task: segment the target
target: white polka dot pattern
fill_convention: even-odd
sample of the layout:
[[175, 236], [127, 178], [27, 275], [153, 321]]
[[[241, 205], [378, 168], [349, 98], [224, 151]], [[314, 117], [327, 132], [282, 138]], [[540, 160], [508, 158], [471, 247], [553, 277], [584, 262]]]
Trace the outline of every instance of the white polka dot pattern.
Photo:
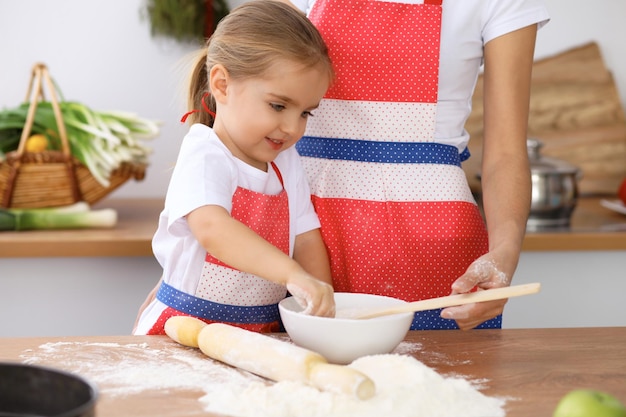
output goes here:
[[202, 278], [194, 296], [201, 298], [224, 304], [249, 306], [273, 304], [282, 299], [286, 294], [285, 287], [254, 275], [235, 270], [224, 266], [205, 262], [202, 272]]
[[[387, 2], [355, 1], [339, 1], [313, 8], [309, 17], [317, 26], [328, 45], [338, 79], [328, 90], [326, 97], [349, 100], [372, 101], [436, 103], [438, 87], [439, 43], [441, 7]], [[361, 65], [363, 57], [367, 57], [367, 65]], [[416, 28], [409, 30], [398, 30], [398, 28]], [[332, 26], [323, 23], [333, 21]]]
[[409, 203], [361, 201], [346, 199], [320, 199], [315, 197], [314, 202], [323, 225], [321, 232], [330, 253], [333, 282], [337, 292], [367, 292], [386, 295], [408, 300], [424, 299], [449, 294], [451, 282], [463, 273], [470, 263], [487, 250], [486, 230], [480, 214], [474, 204], [459, 202], [421, 202]]
[[467, 183], [466, 175], [460, 167], [453, 165], [429, 164], [389, 164], [302, 157], [306, 172], [310, 182], [312, 194], [322, 198], [344, 198], [360, 200], [385, 201], [456, 201], [475, 202]]
[[312, 117], [308, 120], [305, 136], [309, 136], [329, 138], [351, 138], [375, 141], [400, 142], [427, 142], [433, 140], [432, 136], [435, 126], [436, 104], [401, 102], [403, 103], [361, 101], [352, 101], [325, 99], [320, 104], [319, 108], [312, 113], [323, 115], [323, 117]]
[[[258, 306], [277, 303], [285, 296], [286, 290], [284, 286], [276, 284], [268, 280], [232, 268], [207, 253], [199, 283], [194, 296], [215, 302], [241, 306]], [[233, 218], [245, 224], [259, 235], [285, 253], [289, 254], [289, 212], [288, 197], [285, 190], [276, 195], [263, 194], [240, 187], [233, 194], [233, 206], [231, 212]], [[278, 168], [274, 166], [277, 175], [281, 178]]]
[[[328, 45], [338, 77], [309, 124], [305, 139], [299, 148], [312, 188], [314, 204], [322, 225], [321, 231], [330, 256], [334, 288], [339, 292], [360, 292], [386, 295], [411, 301], [450, 294], [450, 284], [462, 274], [472, 261], [488, 250], [487, 234], [483, 220], [469, 189], [465, 175], [460, 166], [443, 155], [451, 150], [436, 146], [412, 146], [411, 142], [434, 142], [435, 105], [437, 101], [441, 5], [434, 0], [422, 5], [363, 0], [316, 0], [309, 17], [320, 30]], [[442, 319], [434, 312], [417, 313], [412, 329], [455, 328], [454, 321]]]

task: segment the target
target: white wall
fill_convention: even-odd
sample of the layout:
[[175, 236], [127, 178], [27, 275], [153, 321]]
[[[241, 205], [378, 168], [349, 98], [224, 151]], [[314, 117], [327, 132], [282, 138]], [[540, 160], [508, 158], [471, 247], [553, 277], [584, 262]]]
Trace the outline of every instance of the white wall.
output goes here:
[[[194, 47], [167, 40], [155, 40], [150, 37], [148, 23], [140, 19], [141, 0], [0, 0], [0, 108], [17, 106], [25, 97], [31, 66], [40, 60], [47, 64], [67, 99], [80, 101], [95, 109], [117, 109], [135, 112], [144, 117], [163, 121], [161, 136], [152, 142], [154, 152], [146, 179], [141, 182], [129, 182], [114, 193], [115, 197], [164, 197], [171, 167], [185, 129], [178, 121], [185, 111], [183, 82], [186, 71], [182, 61]], [[159, 266], [153, 258], [104, 258], [0, 259], [0, 336], [126, 334], [130, 332], [137, 308], [160, 275]], [[584, 325], [626, 325], [626, 309], [620, 295], [626, 292], [624, 277], [626, 254], [621, 252], [554, 253], [524, 253], [516, 279], [518, 283], [540, 281], [545, 285], [540, 295], [509, 301], [504, 327], [564, 327]], [[622, 99], [626, 104], [626, 56], [623, 41], [626, 37], [626, 2], [622, 0], [547, 0], [553, 21], [539, 33], [536, 57], [544, 57], [593, 40], [599, 43], [607, 64], [614, 74]]]
[[503, 328], [544, 328], [567, 327], [626, 326], [626, 306], [622, 295], [626, 290], [626, 251], [582, 251], [578, 252], [523, 252], [514, 279], [515, 284], [539, 282], [543, 285], [539, 294], [510, 299], [506, 305], [503, 320]]
[[54, 336], [77, 335], [117, 335], [130, 334], [140, 305], [159, 279], [161, 272], [159, 265], [153, 257], [123, 258], [56, 258], [0, 259], [0, 337]]
[[[116, 258], [105, 260], [100, 258], [0, 259], [0, 337], [111, 335], [129, 334], [139, 306], [160, 275], [160, 267], [153, 258]], [[626, 303], [622, 300], [626, 290], [624, 275], [626, 269], [626, 252], [523, 252], [515, 284], [542, 282], [540, 294], [510, 299], [506, 307], [503, 322], [503, 328], [538, 328], [612, 326], [626, 326]]]

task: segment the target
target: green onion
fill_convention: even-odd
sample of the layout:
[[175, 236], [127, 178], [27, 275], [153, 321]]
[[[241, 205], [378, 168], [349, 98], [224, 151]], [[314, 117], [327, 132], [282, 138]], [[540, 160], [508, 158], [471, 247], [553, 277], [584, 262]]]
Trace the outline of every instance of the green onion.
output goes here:
[[58, 229], [97, 228], [109, 228], [114, 226], [117, 222], [117, 213], [114, 209], [106, 208], [108, 209], [91, 210], [88, 204], [84, 202], [79, 202], [68, 206], [49, 208], [26, 209], [0, 208], [0, 231], [12, 231], [35, 230]]
[[[102, 186], [107, 187], [113, 171], [125, 163], [144, 165], [148, 163], [148, 158], [152, 150], [144, 145], [143, 141], [156, 137], [159, 133], [159, 123], [144, 119], [130, 112], [116, 111], [95, 111], [81, 103], [62, 101], [59, 104], [66, 128], [71, 154], [86, 166], [94, 177]], [[18, 146], [22, 128], [25, 124], [29, 103], [25, 103], [16, 108], [0, 111], [0, 155], [16, 150]], [[51, 150], [61, 150], [61, 145], [55, 116], [50, 102], [39, 102], [31, 134], [39, 133], [48, 136]]]

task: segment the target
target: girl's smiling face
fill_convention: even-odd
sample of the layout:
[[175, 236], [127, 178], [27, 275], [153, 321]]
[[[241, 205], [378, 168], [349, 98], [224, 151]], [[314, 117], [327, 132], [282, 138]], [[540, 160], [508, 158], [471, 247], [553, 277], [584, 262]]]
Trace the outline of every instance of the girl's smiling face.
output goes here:
[[232, 79], [223, 67], [216, 65], [211, 70], [211, 89], [216, 101], [216, 116], [213, 128], [220, 139], [235, 156], [250, 165], [266, 171], [268, 162], [274, 160], [279, 153], [294, 145], [304, 134], [307, 120], [322, 98], [329, 86], [330, 78], [322, 67], [304, 68], [296, 63], [286, 60], [279, 60], [269, 69], [264, 77], [250, 78], [239, 80]]

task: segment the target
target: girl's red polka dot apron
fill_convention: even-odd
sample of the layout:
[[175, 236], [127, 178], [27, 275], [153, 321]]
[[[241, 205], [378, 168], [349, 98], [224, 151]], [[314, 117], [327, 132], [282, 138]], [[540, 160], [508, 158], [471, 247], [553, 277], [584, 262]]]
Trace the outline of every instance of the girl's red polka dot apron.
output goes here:
[[[372, 293], [390, 296], [410, 301], [448, 295], [453, 281], [464, 273], [471, 262], [488, 250], [487, 234], [483, 220], [468, 185], [460, 162], [468, 156], [453, 146], [437, 143], [434, 137], [438, 85], [440, 32], [442, 11], [441, 0], [427, 0], [422, 4], [413, 4], [365, 0], [317, 0], [309, 16], [326, 40], [337, 74], [337, 79], [308, 123], [305, 136], [297, 145], [311, 184], [314, 205], [322, 223], [321, 231], [330, 254], [335, 291]], [[456, 322], [439, 318], [439, 311], [416, 313], [412, 329], [456, 328]], [[501, 317], [481, 325], [485, 327], [500, 327]]]
[[[165, 283], [161, 285], [156, 298], [168, 306], [164, 311], [148, 334], [164, 334], [164, 324], [169, 317], [179, 315], [188, 315], [197, 317], [207, 322], [222, 322], [258, 332], [275, 332], [280, 330], [278, 304], [287, 294], [284, 286], [232, 268], [207, 253], [199, 283], [194, 294], [187, 294]], [[288, 197], [285, 190], [276, 195], [263, 194], [239, 187], [233, 195], [231, 216], [249, 227], [262, 237], [280, 249], [289, 255], [289, 214]], [[282, 185], [283, 181], [278, 167], [271, 163]]]

